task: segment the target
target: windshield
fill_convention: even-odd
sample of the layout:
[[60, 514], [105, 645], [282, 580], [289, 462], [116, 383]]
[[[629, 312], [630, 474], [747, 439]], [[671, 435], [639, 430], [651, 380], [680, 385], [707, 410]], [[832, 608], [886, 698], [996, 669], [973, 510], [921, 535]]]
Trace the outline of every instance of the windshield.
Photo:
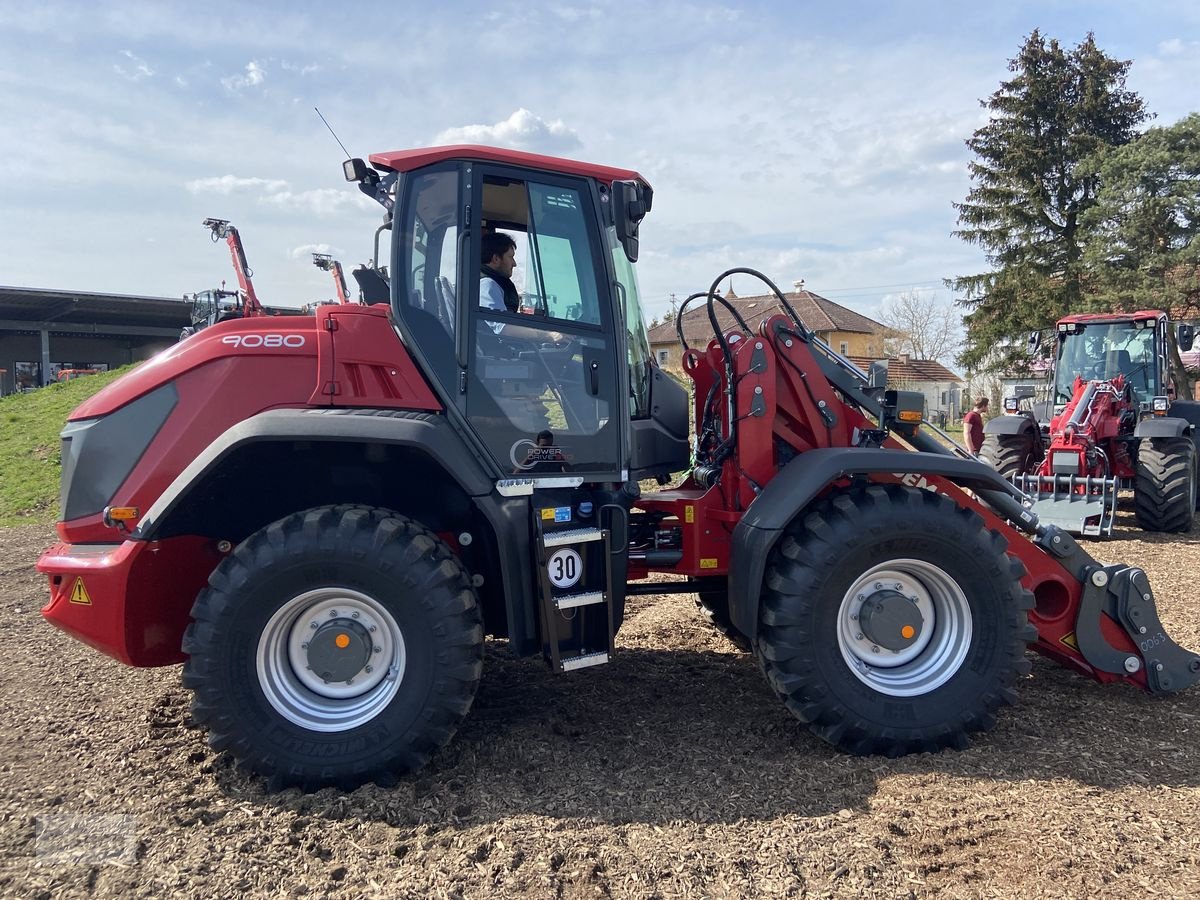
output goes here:
[[649, 415], [650, 369], [650, 353], [648, 339], [641, 306], [635, 271], [619, 241], [615, 227], [610, 226], [606, 229], [608, 245], [617, 279], [627, 333], [628, 358], [630, 389], [630, 414], [632, 418], [644, 418]]
[[1137, 327], [1137, 322], [1101, 322], [1075, 326], [1077, 333], [1061, 333], [1055, 370], [1054, 403], [1063, 404], [1072, 400], [1072, 384], [1076, 376], [1089, 380], [1109, 380], [1123, 374], [1133, 387], [1136, 399], [1144, 399], [1158, 394], [1155, 337], [1156, 329]]

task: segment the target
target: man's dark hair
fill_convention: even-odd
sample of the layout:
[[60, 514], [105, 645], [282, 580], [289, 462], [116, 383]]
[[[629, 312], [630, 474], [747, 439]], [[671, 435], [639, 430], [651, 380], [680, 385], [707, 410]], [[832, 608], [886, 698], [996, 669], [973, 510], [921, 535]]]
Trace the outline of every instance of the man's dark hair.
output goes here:
[[536, 436], [536, 444], [539, 446], [553, 446], [554, 440], [554, 436], [552, 432], [548, 430], [542, 430]]
[[977, 398], [975, 405], [976, 408], [981, 408], [989, 406], [989, 398], [985, 396], [981, 396]]
[[510, 248], [515, 249], [517, 244], [509, 235], [498, 233], [491, 233], [482, 235], [481, 250], [481, 263], [485, 265], [490, 263], [494, 256], [503, 257]]

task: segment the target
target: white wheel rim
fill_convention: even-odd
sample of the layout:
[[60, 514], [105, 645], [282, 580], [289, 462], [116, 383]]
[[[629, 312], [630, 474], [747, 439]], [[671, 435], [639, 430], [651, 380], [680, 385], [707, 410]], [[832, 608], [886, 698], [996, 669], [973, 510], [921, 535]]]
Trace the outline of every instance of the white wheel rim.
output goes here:
[[[257, 644], [256, 665], [259, 683], [269, 704], [288, 721], [315, 732], [339, 732], [353, 729], [373, 719], [393, 700], [403, 680], [406, 661], [404, 637], [392, 614], [371, 596], [342, 587], [325, 587], [301, 594], [285, 602], [267, 623]], [[309, 667], [309, 640], [316, 634], [332, 626], [369, 637], [363, 663], [341, 680], [327, 681]]]
[[[891, 696], [908, 697], [923, 695], [946, 683], [959, 670], [970, 646], [973, 628], [970, 606], [959, 584], [941, 568], [922, 560], [896, 559], [873, 567], [856, 579], [844, 595], [838, 611], [837, 640], [843, 660], [858, 680], [875, 690]], [[901, 593], [913, 604], [921, 627], [912, 644], [898, 651], [890, 650], [872, 641], [861, 626], [859, 614], [872, 597], [883, 591]]]

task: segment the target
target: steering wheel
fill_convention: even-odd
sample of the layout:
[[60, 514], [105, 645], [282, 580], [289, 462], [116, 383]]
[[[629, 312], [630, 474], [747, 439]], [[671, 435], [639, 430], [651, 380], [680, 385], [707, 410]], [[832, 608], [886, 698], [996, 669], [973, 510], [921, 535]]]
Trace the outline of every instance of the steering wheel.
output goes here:
[[436, 282], [438, 290], [438, 316], [446, 330], [453, 332], [457, 301], [453, 286], [445, 276], [439, 275]]

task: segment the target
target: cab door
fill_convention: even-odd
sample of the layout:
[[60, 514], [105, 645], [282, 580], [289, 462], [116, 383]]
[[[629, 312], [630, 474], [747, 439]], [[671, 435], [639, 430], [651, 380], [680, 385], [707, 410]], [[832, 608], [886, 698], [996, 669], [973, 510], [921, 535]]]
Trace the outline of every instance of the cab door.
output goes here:
[[[618, 481], [627, 467], [618, 363], [621, 344], [615, 322], [613, 293], [606, 271], [594, 185], [588, 180], [477, 164], [469, 177], [471, 204], [467, 264], [460, 267], [461, 290], [459, 361], [463, 365], [463, 408], [470, 425], [500, 469], [515, 476], [580, 476], [589, 481]], [[519, 298], [516, 310], [481, 307], [482, 249], [483, 234], [507, 235], [516, 244], [516, 267], [510, 278]]]

